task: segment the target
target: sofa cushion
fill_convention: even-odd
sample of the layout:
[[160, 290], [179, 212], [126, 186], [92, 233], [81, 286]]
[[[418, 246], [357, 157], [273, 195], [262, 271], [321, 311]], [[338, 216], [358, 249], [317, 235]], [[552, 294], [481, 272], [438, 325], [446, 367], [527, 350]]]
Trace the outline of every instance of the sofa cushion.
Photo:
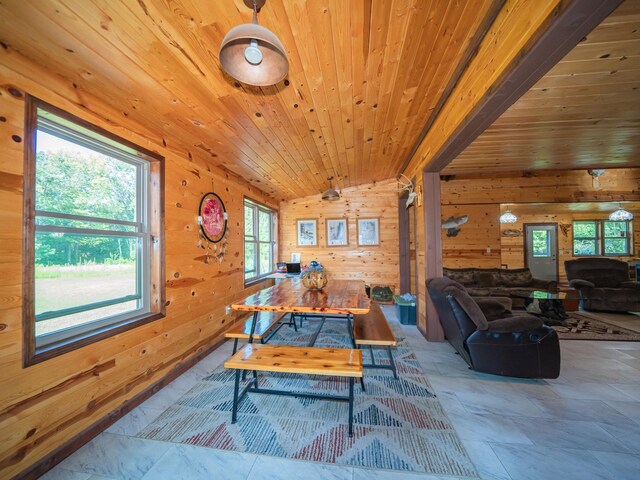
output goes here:
[[488, 322], [488, 330], [491, 332], [501, 333], [524, 332], [532, 330], [541, 327], [543, 323], [542, 319], [534, 316], [524, 314], [495, 320]]
[[595, 268], [591, 270], [584, 270], [581, 274], [580, 279], [589, 281], [597, 287], [612, 288], [618, 287], [622, 282], [628, 280], [628, 277], [621, 277], [617, 271], [612, 271], [609, 269], [603, 269]]
[[528, 268], [518, 269], [500, 270], [500, 285], [508, 287], [515, 287], [528, 286], [532, 284], [533, 280], [532, 274]]
[[499, 277], [495, 272], [489, 271], [478, 270], [474, 273], [474, 277], [476, 285], [481, 288], [486, 287], [493, 287], [497, 285]]
[[474, 272], [475, 274], [475, 269], [455, 269], [443, 268], [443, 275], [446, 277], [463, 285], [471, 285], [475, 283]]
[[478, 330], [487, 330], [488, 324], [486, 317], [476, 302], [462, 289], [454, 285], [449, 285], [442, 290], [445, 295], [451, 295], [470, 319], [476, 326]]

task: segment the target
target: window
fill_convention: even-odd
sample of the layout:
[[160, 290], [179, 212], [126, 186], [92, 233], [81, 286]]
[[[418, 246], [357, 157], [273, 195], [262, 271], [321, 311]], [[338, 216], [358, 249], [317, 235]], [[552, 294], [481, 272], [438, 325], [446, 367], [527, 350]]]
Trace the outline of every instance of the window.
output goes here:
[[591, 221], [573, 221], [573, 256], [627, 256], [632, 254], [632, 227], [630, 221], [589, 220]]
[[93, 342], [164, 315], [164, 284], [162, 262], [163, 203], [161, 186], [162, 158], [32, 97], [27, 98], [27, 137], [25, 159], [25, 211], [28, 219], [25, 243], [24, 273], [27, 284], [24, 304], [26, 364], [34, 363]]
[[545, 229], [534, 229], [532, 232], [533, 253], [533, 257], [550, 257], [551, 255], [550, 234], [549, 230]]
[[249, 199], [245, 198], [244, 205], [244, 215], [245, 249], [244, 253], [245, 263], [245, 283], [265, 276], [271, 273], [275, 270], [275, 256], [276, 242], [275, 240], [277, 231], [276, 222], [276, 212], [268, 207], [257, 203]]

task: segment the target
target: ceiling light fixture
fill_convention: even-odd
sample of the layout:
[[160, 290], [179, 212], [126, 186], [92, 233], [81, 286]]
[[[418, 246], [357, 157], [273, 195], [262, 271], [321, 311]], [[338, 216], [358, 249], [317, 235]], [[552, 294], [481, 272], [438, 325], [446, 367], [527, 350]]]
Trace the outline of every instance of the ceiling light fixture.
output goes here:
[[509, 224], [516, 223], [518, 219], [516, 215], [513, 214], [510, 210], [506, 210], [499, 218], [500, 223], [503, 224]]
[[267, 0], [244, 0], [245, 5], [253, 10], [253, 23], [240, 25], [231, 29], [225, 36], [222, 42], [219, 54], [219, 58], [222, 69], [234, 78], [246, 84], [256, 86], [270, 86], [282, 81], [288, 73], [289, 64], [284, 47], [276, 35], [266, 28], [258, 24], [257, 14], [264, 5]]
[[609, 220], [612, 221], [629, 221], [633, 219], [633, 214], [630, 212], [619, 206], [620, 207], [609, 215]]
[[334, 201], [340, 199], [340, 196], [339, 192], [331, 187], [331, 181], [335, 177], [331, 176], [330, 176], [326, 178], [329, 182], [329, 188], [322, 193], [322, 200]]

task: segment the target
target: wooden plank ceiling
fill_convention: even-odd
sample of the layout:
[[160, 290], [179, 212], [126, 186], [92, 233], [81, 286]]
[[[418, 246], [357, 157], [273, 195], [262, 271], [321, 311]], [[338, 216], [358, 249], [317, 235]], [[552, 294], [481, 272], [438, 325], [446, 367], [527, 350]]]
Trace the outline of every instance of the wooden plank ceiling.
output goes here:
[[86, 105], [95, 97], [112, 105], [125, 116], [161, 136], [171, 146], [207, 155], [212, 163], [232, 171], [278, 199], [289, 199], [321, 192], [328, 187], [327, 176], [337, 177], [340, 188], [395, 177], [466, 57], [475, 37], [503, 2], [496, 0], [457, 1], [443, 0], [269, 0], [259, 16], [260, 23], [275, 32], [286, 47], [290, 63], [289, 78], [274, 87], [256, 88], [241, 85], [221, 72], [217, 56], [222, 38], [231, 27], [251, 21], [251, 11], [239, 0], [130, 0], [119, 2], [100, 0], [7, 0], [0, 3], [0, 39], [6, 53], [22, 55], [73, 83], [79, 104]]
[[640, 166], [640, 0], [625, 0], [615, 11], [580, 43], [454, 160], [442, 171], [447, 174], [476, 173], [480, 169], [484, 172], [625, 167]]

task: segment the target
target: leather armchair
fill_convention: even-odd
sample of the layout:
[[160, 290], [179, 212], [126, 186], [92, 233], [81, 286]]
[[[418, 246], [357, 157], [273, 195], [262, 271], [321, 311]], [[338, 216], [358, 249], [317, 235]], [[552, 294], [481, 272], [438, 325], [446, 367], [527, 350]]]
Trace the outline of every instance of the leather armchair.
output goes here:
[[583, 309], [595, 311], [640, 311], [640, 284], [629, 280], [629, 268], [627, 263], [614, 259], [598, 257], [594, 258], [583, 258], [565, 261], [565, 268], [570, 286], [579, 291]]
[[432, 278], [427, 281], [427, 289], [437, 311], [447, 339], [474, 370], [499, 375], [526, 378], [558, 378], [560, 369], [560, 351], [557, 333], [551, 328], [543, 325], [539, 318], [526, 314], [514, 314], [508, 310], [499, 301], [491, 304], [491, 300], [483, 300], [478, 304], [465, 290], [463, 286], [447, 278]]

